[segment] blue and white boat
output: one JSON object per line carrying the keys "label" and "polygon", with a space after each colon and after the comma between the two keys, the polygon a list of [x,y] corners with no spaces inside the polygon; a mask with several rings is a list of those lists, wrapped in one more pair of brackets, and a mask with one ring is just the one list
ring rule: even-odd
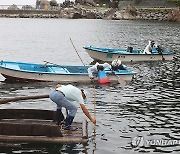
{"label": "blue and white boat", "polygon": [[112,62],[113,60],[118,59],[122,61],[123,62],[143,61],[153,61],[168,60],[172,60],[173,58],[173,52],[169,51],[163,51],[162,54],[159,54],[157,50],[154,48],[153,47],[152,54],[143,54],[142,50],[140,49],[134,49],[131,47],[126,49],[120,48],[105,48],[90,46],[86,46],[82,48],[86,49],[85,50],[89,55],[92,59],[97,60],[109,62]]}
{"label": "blue and white boat", "polygon": [[[78,82],[82,83],[84,82],[86,83],[91,82],[89,78],[87,70],[91,65],[86,66],[58,65],[46,62],[45,64],[26,63],[22,62],[2,61],[0,61],[0,72],[6,79],[6,80],[22,82],[30,82],[41,81],[45,82],[49,81],[56,82]],[[133,75],[137,73],[131,70],[125,70],[113,71],[106,69],[105,71],[107,75],[110,80],[110,82],[114,82],[117,81],[117,76],[124,80],[128,82],[132,80]]]}

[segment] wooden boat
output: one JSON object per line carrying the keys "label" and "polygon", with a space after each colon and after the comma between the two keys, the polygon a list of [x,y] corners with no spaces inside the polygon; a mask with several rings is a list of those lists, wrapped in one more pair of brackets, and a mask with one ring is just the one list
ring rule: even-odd
{"label": "wooden boat", "polygon": [[118,58],[119,59],[123,62],[143,61],[153,61],[168,60],[172,60],[173,58],[173,53],[169,51],[163,51],[162,54],[159,54],[157,50],[154,47],[152,53],[153,54],[143,54],[141,49],[134,49],[131,47],[127,49],[115,48],[103,48],[90,46],[86,46],[82,48],[86,49],[85,50],[89,55],[92,59],[97,60],[103,61],[110,62]]}
{"label": "wooden boat", "polygon": [[[83,67],[85,66],[70,66],[64,65],[46,64],[48,63],[42,64],[26,63],[18,62],[4,61],[0,61],[0,72],[6,79],[6,80],[23,82],[42,81],[48,81],[67,82],[91,82],[88,75],[87,68],[91,66],[90,65]],[[133,76],[135,72],[131,70],[121,70],[112,72],[111,70],[105,70],[106,73],[111,82],[117,82],[117,76],[121,77],[123,80],[127,81],[131,81]]]}
{"label": "wooden boat", "polygon": [[80,128],[78,130],[74,131],[70,131],[64,130],[55,124],[54,119],[55,115],[54,111],[43,110],[25,109],[0,109],[0,143],[60,143],[64,144],[68,143],[87,143],[88,141],[87,125],[87,121],[83,121],[82,123],[74,122],[73,122],[72,126]]}

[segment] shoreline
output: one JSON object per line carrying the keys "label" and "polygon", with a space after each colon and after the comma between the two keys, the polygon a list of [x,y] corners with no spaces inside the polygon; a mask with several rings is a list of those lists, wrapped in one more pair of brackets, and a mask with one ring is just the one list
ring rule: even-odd
{"label": "shoreline", "polygon": [[137,9],[133,7],[128,6],[126,9],[122,9],[102,8],[86,8],[80,7],[64,8],[60,10],[0,10],[0,18],[55,18],[76,19],[98,19],[117,20],[152,20],[165,21],[180,22],[180,8],[156,8],[149,9],[151,8],[141,8]]}

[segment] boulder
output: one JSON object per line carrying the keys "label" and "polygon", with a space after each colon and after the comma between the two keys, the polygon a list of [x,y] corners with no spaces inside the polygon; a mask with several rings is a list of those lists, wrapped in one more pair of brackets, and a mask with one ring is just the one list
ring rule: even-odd
{"label": "boulder", "polygon": [[126,9],[125,11],[127,11],[125,12],[133,16],[137,16],[137,9],[131,4],[129,4]]}
{"label": "boulder", "polygon": [[87,12],[86,13],[86,19],[96,19],[96,13],[89,11]]}
{"label": "boulder", "polygon": [[79,12],[75,12],[72,17],[72,19],[77,19],[82,18],[82,16]]}
{"label": "boulder", "polygon": [[176,22],[180,22],[180,8],[176,9],[175,9],[170,12],[169,12],[168,16],[168,20],[171,21]]}

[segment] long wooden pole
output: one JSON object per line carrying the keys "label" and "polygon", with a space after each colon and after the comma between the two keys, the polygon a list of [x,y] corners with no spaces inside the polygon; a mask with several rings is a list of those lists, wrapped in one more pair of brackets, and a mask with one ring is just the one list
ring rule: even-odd
{"label": "long wooden pole", "polygon": [[[94,87],[94,117],[96,120],[96,93],[95,84]],[[87,69],[85,66],[85,65],[78,52],[75,47],[75,46],[72,41],[70,37],[71,44],[72,42],[73,47],[75,50],[79,58],[86,69]],[[95,124],[94,127],[95,129]]]}
{"label": "long wooden pole", "polygon": [[[96,119],[96,88],[94,84],[94,119]],[[95,123],[93,128],[94,132],[94,138],[96,135],[96,125]]]}
{"label": "long wooden pole", "polygon": [[96,120],[96,88],[94,84],[94,117]]}
{"label": "long wooden pole", "polygon": [[11,98],[4,98],[0,99],[0,104],[4,104],[9,102],[13,102],[23,100],[36,99],[49,98],[49,95],[37,95],[35,96],[23,96]]}

